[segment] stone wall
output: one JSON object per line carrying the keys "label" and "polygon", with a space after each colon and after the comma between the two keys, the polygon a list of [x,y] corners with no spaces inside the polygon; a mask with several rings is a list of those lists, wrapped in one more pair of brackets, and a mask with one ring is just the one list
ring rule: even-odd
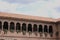
{"label": "stone wall", "polygon": [[[1,38],[7,40],[9,39],[10,40],[11,39],[11,40],[16,40],[17,39],[17,40],[57,40],[56,33],[58,31],[59,32],[59,38],[60,38],[60,23],[57,25],[55,23],[48,23],[48,22],[33,22],[33,21],[12,20],[12,19],[10,20],[10,19],[2,19],[0,18],[1,23],[2,22],[2,30],[0,30],[0,40]],[[35,33],[33,31],[32,34],[29,35],[29,33],[26,31],[26,34],[24,35],[22,34],[22,31],[19,33],[16,32],[16,30],[14,31],[14,33],[12,33],[10,32],[9,28],[8,28],[8,31],[7,34],[4,34],[4,32],[3,32],[3,24],[5,21],[8,22],[8,27],[10,27],[10,22],[14,22],[15,26],[16,27],[16,23],[20,23],[21,24],[21,28],[23,23],[26,23],[26,27],[28,27],[28,24],[32,24],[32,25],[37,24],[37,27],[39,27],[39,25],[42,25],[42,27],[44,28],[44,25],[47,25],[49,29],[49,25],[52,25],[53,28],[53,36],[51,37],[49,33],[46,33],[47,35],[46,37],[44,32],[40,34],[42,34],[42,36],[41,37],[39,32],[37,32],[37,35],[35,35]],[[58,30],[57,29],[56,26],[58,26]],[[32,26],[33,27],[33,26]],[[16,28],[15,29],[16,29]]]}

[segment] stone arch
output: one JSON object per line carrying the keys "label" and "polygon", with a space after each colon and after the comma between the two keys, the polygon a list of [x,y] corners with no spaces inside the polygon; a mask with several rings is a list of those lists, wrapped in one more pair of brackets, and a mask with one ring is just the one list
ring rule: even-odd
{"label": "stone arch", "polygon": [[22,32],[24,36],[26,33],[26,23],[23,23],[22,26]]}
{"label": "stone arch", "polygon": [[10,30],[12,33],[15,29],[15,25],[14,22],[10,22]]}
{"label": "stone arch", "polygon": [[53,28],[50,24],[49,29],[49,33],[53,33]]}
{"label": "stone arch", "polygon": [[23,23],[22,26],[22,31],[26,31],[26,23]]}
{"label": "stone arch", "polygon": [[5,21],[3,25],[3,30],[8,30],[8,22]]}
{"label": "stone arch", "polygon": [[19,32],[21,30],[20,23],[16,23],[16,31]]}
{"label": "stone arch", "polygon": [[38,28],[38,32],[39,32],[41,38],[43,35],[42,36],[43,32],[43,26],[40,24]]}
{"label": "stone arch", "polygon": [[37,25],[35,23],[33,26],[33,32],[37,32]]}
{"label": "stone arch", "polygon": [[51,24],[49,27],[49,33],[52,38],[53,35],[53,28]]}
{"label": "stone arch", "polygon": [[47,32],[48,34],[48,26],[46,25],[44,25],[44,32]]}
{"label": "stone arch", "polygon": [[38,32],[43,32],[43,26],[41,25],[39,25]]}
{"label": "stone arch", "polygon": [[46,25],[44,25],[44,32],[46,38],[47,36],[48,30],[48,26]]}
{"label": "stone arch", "polygon": [[28,24],[28,33],[29,31],[32,32],[32,24]]}

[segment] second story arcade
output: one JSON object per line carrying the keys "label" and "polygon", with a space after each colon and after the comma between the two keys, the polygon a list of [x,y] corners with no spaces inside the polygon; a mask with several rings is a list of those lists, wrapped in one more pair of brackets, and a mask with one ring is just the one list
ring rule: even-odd
{"label": "second story arcade", "polygon": [[[3,31],[4,34],[8,34],[8,32],[12,33],[16,32],[18,34],[19,33],[23,33],[21,34],[26,35],[27,32],[29,35],[33,34],[37,36],[38,35],[42,36],[43,33],[46,37],[47,35],[45,34],[50,34],[51,38],[53,36],[53,32],[54,34],[57,30],[56,25],[55,25],[57,21],[56,19],[48,18],[43,17],[31,16],[24,15],[14,14],[4,13],[0,12],[0,33]],[[56,30],[56,31],[55,32],[55,30]]]}

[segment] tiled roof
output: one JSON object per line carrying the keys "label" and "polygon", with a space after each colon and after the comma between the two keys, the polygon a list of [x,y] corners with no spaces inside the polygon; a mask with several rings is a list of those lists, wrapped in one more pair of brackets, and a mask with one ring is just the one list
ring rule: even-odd
{"label": "tiled roof", "polygon": [[[43,21],[52,22],[56,22],[57,20],[58,19],[48,18],[44,17],[32,16],[19,14],[13,14],[4,12],[0,12],[0,17],[7,17],[14,18],[23,19],[32,20]],[[59,21],[60,21],[60,20],[59,19]]]}
{"label": "tiled roof", "polygon": [[58,18],[57,21],[60,22],[60,18]]}

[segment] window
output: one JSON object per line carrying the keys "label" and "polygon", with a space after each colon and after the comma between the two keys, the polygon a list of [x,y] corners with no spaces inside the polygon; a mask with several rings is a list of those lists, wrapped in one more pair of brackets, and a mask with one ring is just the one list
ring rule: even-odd
{"label": "window", "polygon": [[53,29],[52,26],[49,26],[49,33],[53,33]]}
{"label": "window", "polygon": [[51,25],[49,27],[49,31],[51,38],[53,35],[53,29]]}
{"label": "window", "polygon": [[2,30],[2,22],[0,20],[0,30]]}
{"label": "window", "polygon": [[14,31],[14,22],[11,22],[10,25],[10,31]]}
{"label": "window", "polygon": [[16,26],[16,30],[20,30],[20,23],[17,23]]}
{"label": "window", "polygon": [[39,32],[43,32],[43,30],[42,25],[39,25],[38,33]]}
{"label": "window", "polygon": [[37,25],[35,23],[33,26],[33,32],[36,32],[37,30]]}
{"label": "window", "polygon": [[56,34],[57,38],[59,36],[59,32],[57,30]]}
{"label": "window", "polygon": [[17,23],[16,26],[16,31],[19,32],[20,30],[20,23]]}
{"label": "window", "polygon": [[32,25],[30,24],[28,24],[28,33],[29,31],[32,32]]}
{"label": "window", "polygon": [[48,32],[48,30],[47,25],[44,25],[44,32]]}
{"label": "window", "polygon": [[4,22],[3,29],[4,30],[8,30],[8,22]]}
{"label": "window", "polygon": [[4,34],[6,34],[8,29],[8,22],[4,22],[3,27]]}
{"label": "window", "polygon": [[24,36],[26,33],[26,24],[24,22],[22,25],[22,32]]}
{"label": "window", "polygon": [[26,31],[26,24],[24,22],[22,25],[22,31]]}

